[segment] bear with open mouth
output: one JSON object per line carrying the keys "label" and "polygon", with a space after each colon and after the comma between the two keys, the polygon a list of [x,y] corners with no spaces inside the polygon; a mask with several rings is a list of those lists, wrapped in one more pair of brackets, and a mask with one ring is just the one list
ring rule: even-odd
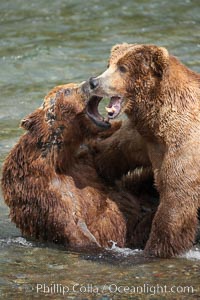
{"label": "bear with open mouth", "polygon": [[[12,220],[21,231],[23,235],[41,240],[59,243],[75,248],[110,247],[111,241],[116,242],[119,247],[128,246],[134,248],[143,248],[148,238],[155,209],[154,198],[142,189],[135,194],[132,183],[136,181],[137,174],[131,173],[125,176],[116,184],[112,186],[100,177],[95,166],[95,151],[91,151],[95,141],[96,146],[101,145],[101,152],[106,146],[106,140],[114,133],[118,131],[119,123],[114,123],[111,127],[110,132],[99,130],[85,113],[87,98],[80,84],[67,84],[53,89],[45,98],[42,106],[22,120],[21,125],[26,131],[8,155],[4,163],[2,178],[2,188],[5,201],[10,209],[10,216]],[[147,181],[149,176],[147,172]]]}
{"label": "bear with open mouth", "polygon": [[[87,115],[100,127],[109,128],[110,124],[109,120],[114,118],[124,111],[128,117],[129,126],[137,131],[144,143],[144,148],[152,166],[155,184],[160,197],[160,203],[153,222],[149,239],[145,248],[146,253],[164,258],[178,255],[191,248],[195,238],[198,220],[197,215],[200,204],[200,100],[200,75],[184,66],[178,59],[171,55],[165,48],[154,45],[125,44],[115,45],[112,49],[107,70],[99,76],[90,78],[84,85],[85,91],[92,96],[87,106]],[[102,118],[98,111],[98,105],[103,97],[110,97],[110,103],[106,108],[108,114],[107,118]],[[126,140],[126,136],[118,134],[118,139]],[[124,143],[125,147],[129,146],[129,154],[131,143]],[[115,148],[110,145],[110,151]],[[127,150],[122,147],[123,153]],[[134,136],[132,144],[134,146]]]}

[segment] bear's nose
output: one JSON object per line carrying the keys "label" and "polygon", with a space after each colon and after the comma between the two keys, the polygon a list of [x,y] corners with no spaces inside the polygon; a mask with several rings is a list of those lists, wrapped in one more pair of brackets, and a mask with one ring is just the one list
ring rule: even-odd
{"label": "bear's nose", "polygon": [[91,89],[93,89],[97,88],[98,84],[98,79],[94,77],[91,77],[89,80],[89,84]]}

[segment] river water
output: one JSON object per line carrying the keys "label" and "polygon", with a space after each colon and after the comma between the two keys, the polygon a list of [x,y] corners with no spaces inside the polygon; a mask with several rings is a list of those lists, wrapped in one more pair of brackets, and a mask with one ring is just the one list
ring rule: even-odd
{"label": "river water", "polygon": [[[86,1],[76,0],[43,0],[39,1],[11,0],[0,0],[0,88],[1,92],[0,103],[0,161],[1,165],[6,155],[23,132],[18,128],[19,120],[39,106],[48,90],[58,84],[77,81],[82,81],[93,75],[98,74],[105,69],[111,46],[117,43],[125,42],[140,43],[153,43],[167,47],[169,51],[180,58],[187,66],[196,71],[200,71],[199,53],[200,49],[200,5],[199,0],[178,0],[174,1],[160,0],[111,1],[99,0]],[[151,259],[143,259],[141,251],[120,250],[114,246],[112,250],[104,251],[97,253],[77,253],[50,245],[37,243],[25,240],[21,237],[20,233],[10,221],[8,215],[8,209],[0,197],[0,299],[103,299],[200,299],[200,251],[198,245],[184,256],[179,258],[169,260]]]}

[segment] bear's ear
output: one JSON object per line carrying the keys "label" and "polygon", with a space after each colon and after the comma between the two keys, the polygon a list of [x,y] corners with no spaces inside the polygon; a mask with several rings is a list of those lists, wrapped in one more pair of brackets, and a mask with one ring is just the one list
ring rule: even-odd
{"label": "bear's ear", "polygon": [[121,51],[122,51],[130,46],[128,43],[121,43],[123,44],[118,44],[114,45],[111,49],[111,54],[116,52],[120,50]]}
{"label": "bear's ear", "polygon": [[154,70],[155,74],[161,77],[168,68],[169,64],[169,54],[166,48],[162,47],[156,47],[154,50],[154,51],[151,63],[151,68]]}
{"label": "bear's ear", "polygon": [[41,116],[42,111],[41,109],[37,109],[37,110],[27,116],[22,120],[21,119],[20,127],[26,130],[29,130],[30,131],[34,129],[34,128],[39,122],[41,118],[40,116]]}

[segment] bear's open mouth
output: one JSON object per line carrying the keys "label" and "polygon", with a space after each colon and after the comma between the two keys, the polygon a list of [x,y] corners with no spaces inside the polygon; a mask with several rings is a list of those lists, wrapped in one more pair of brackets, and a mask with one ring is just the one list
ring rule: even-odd
{"label": "bear's open mouth", "polygon": [[105,108],[107,112],[108,113],[106,118],[103,117],[99,112],[98,107],[100,102],[103,98],[104,97],[92,96],[89,100],[86,107],[86,112],[87,114],[94,123],[99,126],[104,128],[108,128],[112,125],[109,122],[110,119],[113,119],[117,117],[121,111],[122,97],[118,96],[112,96],[110,99],[110,101],[107,107],[105,107]]}

